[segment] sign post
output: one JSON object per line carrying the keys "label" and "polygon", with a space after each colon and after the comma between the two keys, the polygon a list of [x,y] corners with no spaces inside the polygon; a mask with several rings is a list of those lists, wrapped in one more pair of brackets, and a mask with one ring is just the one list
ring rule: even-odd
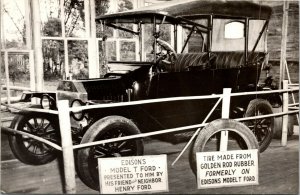
{"label": "sign post", "polygon": [[[224,119],[228,119],[229,117],[230,112],[230,108],[231,88],[224,88],[223,91],[222,112],[222,118]],[[222,131],[221,132],[220,149],[220,151],[225,151],[227,150],[228,142],[228,131],[224,130]]]}

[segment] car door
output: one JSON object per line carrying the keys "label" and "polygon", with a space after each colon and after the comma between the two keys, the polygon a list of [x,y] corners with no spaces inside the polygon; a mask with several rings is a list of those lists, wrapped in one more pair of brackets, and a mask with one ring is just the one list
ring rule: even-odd
{"label": "car door", "polygon": [[[159,73],[157,91],[158,98],[179,97],[187,96],[191,96],[210,95],[213,91],[213,74],[212,70],[208,69],[207,70],[195,71],[177,72],[173,72]],[[216,99],[212,100],[210,99],[208,100],[189,100],[179,101],[165,102],[157,105],[158,107],[158,112],[156,112],[157,117],[161,123],[166,127],[175,127],[194,124],[201,123],[212,107]]]}

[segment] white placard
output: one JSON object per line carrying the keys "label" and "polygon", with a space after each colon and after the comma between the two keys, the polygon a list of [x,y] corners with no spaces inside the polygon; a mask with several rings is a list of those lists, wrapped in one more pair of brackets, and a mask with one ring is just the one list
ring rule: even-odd
{"label": "white placard", "polygon": [[106,158],[98,158],[99,174],[100,189],[100,193],[105,194],[135,193],[150,192],[159,192],[168,191],[168,182],[167,159],[167,155],[152,155],[150,156],[136,156],[128,157]]}
{"label": "white placard", "polygon": [[196,153],[197,163],[197,177],[198,189],[209,188],[227,187],[234,186],[259,185],[258,168],[258,149],[253,150],[240,150],[219,152],[202,152]]}

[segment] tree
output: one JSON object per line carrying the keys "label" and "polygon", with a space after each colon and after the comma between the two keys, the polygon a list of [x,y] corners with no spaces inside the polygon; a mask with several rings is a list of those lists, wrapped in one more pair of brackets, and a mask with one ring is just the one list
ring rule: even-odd
{"label": "tree", "polygon": [[82,24],[85,20],[84,9],[84,0],[64,0],[65,15],[65,19],[64,23],[66,27],[66,34],[71,37],[75,36],[74,32],[74,29],[79,29],[83,30],[84,26],[79,23],[82,22]]}
{"label": "tree", "polygon": [[118,11],[121,12],[121,11],[125,11],[133,9],[133,3],[129,0],[119,0],[119,7]]}
{"label": "tree", "polygon": [[42,33],[43,31],[44,36],[60,36],[62,31],[61,24],[61,20],[58,18],[51,18],[53,17],[49,18],[48,20],[43,26]]}

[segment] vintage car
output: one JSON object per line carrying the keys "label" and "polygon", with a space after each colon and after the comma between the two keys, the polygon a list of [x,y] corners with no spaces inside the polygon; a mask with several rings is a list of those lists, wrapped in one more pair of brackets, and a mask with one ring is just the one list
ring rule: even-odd
{"label": "vintage car", "polygon": [[[32,106],[56,110],[57,100],[69,99],[71,107],[86,105],[108,104],[116,102],[122,102],[177,97],[221,94],[224,88],[231,88],[233,92],[247,92],[251,91],[272,90],[271,82],[259,83],[260,73],[267,65],[268,54],[266,50],[266,43],[268,23],[273,10],[267,6],[246,1],[236,1],[216,0],[212,1],[194,0],[179,0],[122,12],[104,15],[96,17],[96,22],[102,30],[103,39],[102,50],[102,62],[107,71],[103,78],[80,80],[60,80],[56,93],[34,92],[23,93],[23,101],[28,101],[32,98],[40,98],[40,105]],[[94,109],[88,109],[81,112],[71,113],[73,142],[77,144],[136,134],[202,123],[218,99],[197,100],[161,102]],[[125,141],[94,146],[76,151],[75,159],[78,175],[86,185],[94,189],[99,190],[97,166],[97,158],[108,157],[143,155],[143,143],[141,139],[133,139]],[[32,133],[59,144],[60,140],[58,120],[56,115],[31,112],[20,112],[11,124],[12,128]],[[244,149],[258,147],[250,138],[255,135],[261,152],[267,148],[271,141],[273,133],[274,117],[247,121],[239,125],[239,131],[233,132],[229,139],[236,139],[240,148]],[[261,95],[235,96],[231,98],[230,111],[231,119],[272,113],[272,106],[277,106],[281,104],[279,96],[275,94]],[[9,140],[12,151],[19,160],[25,163],[38,165],[47,163],[57,157],[54,149],[24,136],[16,135],[9,135]],[[130,47],[122,47],[127,57],[114,56],[109,48],[112,44],[109,34],[114,31],[118,34],[132,39],[135,53],[130,53]],[[188,140],[194,131],[159,135],[154,138],[175,143]],[[191,154],[191,166],[195,172],[195,152],[206,150],[205,144],[214,139],[204,139],[203,135],[199,135],[193,147]],[[221,118],[221,104],[213,113],[208,122]],[[219,139],[219,131],[212,131],[209,138]],[[223,121],[217,120],[216,126],[221,125]],[[229,121],[229,127],[233,121]],[[250,134],[247,130],[251,129]]]}

